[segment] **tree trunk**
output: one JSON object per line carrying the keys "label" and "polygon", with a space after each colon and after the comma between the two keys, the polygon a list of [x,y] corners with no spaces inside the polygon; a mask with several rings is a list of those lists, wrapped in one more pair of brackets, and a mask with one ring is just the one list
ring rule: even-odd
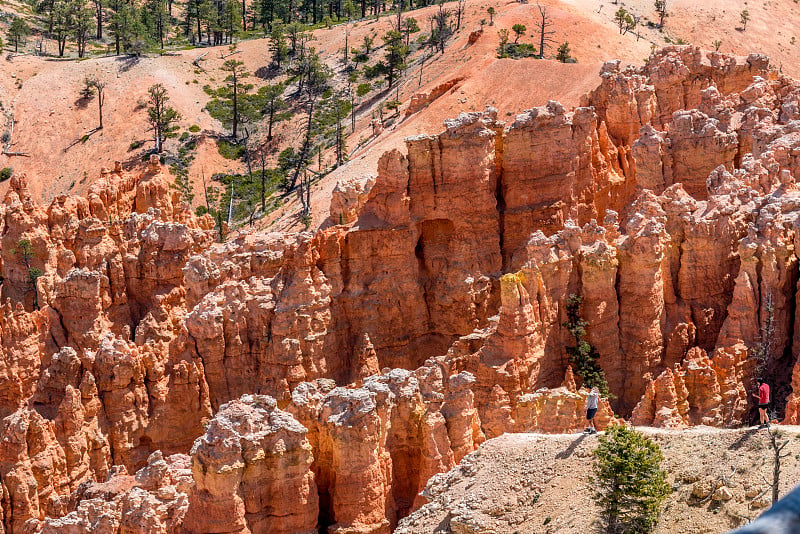
{"label": "tree trunk", "polygon": [[268,130],[267,141],[271,141],[273,137],[272,130],[273,132],[274,116],[274,105],[270,105],[269,111],[268,122]]}
{"label": "tree trunk", "polygon": [[233,74],[233,98],[232,103],[233,107],[232,128],[232,136],[235,142],[237,137],[238,121],[238,85],[236,76],[236,72],[234,69]]}
{"label": "tree trunk", "polygon": [[308,157],[307,152],[310,144],[314,105],[313,99],[310,103],[309,108],[306,133],[303,144],[300,151],[298,163],[297,164],[288,190],[294,189],[300,174],[300,170],[305,164],[307,157]]}
{"label": "tree trunk", "polygon": [[200,13],[200,0],[195,0],[196,15],[197,21],[197,36],[198,42],[202,42],[201,16]]}
{"label": "tree trunk", "polygon": [[780,455],[778,451],[775,458],[773,478],[772,493],[772,504],[778,503],[779,498],[779,483],[781,467],[780,464]]}
{"label": "tree trunk", "polygon": [[98,89],[98,95],[99,117],[99,125],[98,129],[103,129],[103,98],[102,90]]}
{"label": "tree trunk", "polygon": [[102,39],[103,35],[102,29],[103,23],[103,8],[101,0],[95,0],[96,10],[96,39],[98,40]]}
{"label": "tree trunk", "polygon": [[261,171],[261,192],[260,190],[261,198],[261,205],[262,213],[265,213],[265,198],[266,176],[264,160],[262,158]]}

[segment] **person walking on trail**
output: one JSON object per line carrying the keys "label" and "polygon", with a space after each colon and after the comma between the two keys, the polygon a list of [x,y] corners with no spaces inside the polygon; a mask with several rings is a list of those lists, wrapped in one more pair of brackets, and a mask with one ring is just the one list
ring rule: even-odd
{"label": "person walking on trail", "polygon": [[599,391],[597,387],[592,387],[587,396],[586,409],[586,413],[587,427],[584,431],[584,433],[593,434],[597,432],[594,421],[598,406],[599,395]]}
{"label": "person walking on trail", "polygon": [[759,428],[765,428],[769,427],[769,420],[767,412],[770,400],[770,389],[768,384],[763,380],[759,380],[759,385],[758,392],[753,394],[754,397],[758,398],[758,403],[760,426]]}

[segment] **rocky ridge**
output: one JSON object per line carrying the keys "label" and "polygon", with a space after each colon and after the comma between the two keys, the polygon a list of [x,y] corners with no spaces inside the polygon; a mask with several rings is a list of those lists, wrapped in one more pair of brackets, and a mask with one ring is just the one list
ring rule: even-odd
{"label": "rocky ridge", "polygon": [[685,46],[658,50],[642,68],[606,63],[599,86],[572,112],[555,102],[520,114],[507,126],[490,110],[448,120],[444,133],[408,138],[406,154],[394,150],[381,157],[376,177],[350,178],[334,190],[329,223],[317,231],[297,234],[253,233],[215,244],[211,219],[194,217],[170,187],[172,179],[155,159],[142,177],[107,169],[87,197],[58,197],[46,208],[30,201],[24,177],[15,177],[0,210],[0,263],[3,310],[0,320],[0,460],[2,527],[10,533],[66,529],[88,533],[107,520],[109,532],[125,532],[134,508],[154,532],[388,532],[426,500],[419,495],[432,475],[449,470],[483,441],[510,432],[569,432],[581,427],[583,401],[568,364],[565,301],[570,294],[582,295],[588,339],[597,349],[615,399],[600,406],[600,424],[624,417],[638,425],[684,428],[693,425],[736,426],[750,418],[754,354],[767,321],[774,326],[773,341],[763,362],[785,422],[797,423],[800,394],[797,235],[800,195],[797,189],[800,83],[777,73],[764,56],[732,57]]}

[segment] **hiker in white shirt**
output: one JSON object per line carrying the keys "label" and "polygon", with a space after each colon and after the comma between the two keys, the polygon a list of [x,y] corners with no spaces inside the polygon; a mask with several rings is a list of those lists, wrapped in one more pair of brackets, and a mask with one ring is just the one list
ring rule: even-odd
{"label": "hiker in white shirt", "polygon": [[597,432],[594,422],[594,418],[597,412],[599,396],[599,391],[597,387],[592,387],[587,397],[586,406],[586,413],[587,427],[584,431],[584,433],[593,434]]}

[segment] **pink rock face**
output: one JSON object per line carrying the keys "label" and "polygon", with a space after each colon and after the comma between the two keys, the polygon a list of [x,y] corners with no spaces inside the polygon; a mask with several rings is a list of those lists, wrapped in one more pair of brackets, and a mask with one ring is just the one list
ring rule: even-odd
{"label": "pink rock face", "polygon": [[[580,392],[572,391],[564,387],[550,389],[544,388],[534,393],[524,395],[518,400],[515,432],[537,432],[544,429],[551,433],[570,433],[579,432],[586,427],[586,389]],[[604,399],[598,403],[598,411],[595,418],[595,426],[601,430],[612,424],[619,424],[621,420],[615,417],[608,401]]]}
{"label": "pink rock face", "polygon": [[485,440],[511,431],[572,432],[584,425],[583,379],[571,370],[567,350],[575,341],[565,327],[567,298],[580,295],[587,340],[595,349],[613,397],[600,405],[599,425],[626,419],[638,424],[678,428],[695,425],[735,426],[751,422],[755,377],[769,380],[779,416],[796,424],[800,410],[800,281],[800,195],[795,178],[800,169],[800,83],[775,73],[761,55],[737,58],[684,46],[658,50],[642,68],[604,64],[599,87],[572,111],[555,102],[519,114],[510,126],[498,122],[495,110],[461,114],[436,135],[419,135],[381,157],[374,179],[349,179],[336,187],[326,228],[295,234],[251,232],[217,244],[212,219],[194,217],[169,188],[172,178],[154,159],[143,176],[105,170],[86,198],[60,196],[44,208],[32,202],[23,176],[14,176],[0,210],[0,462],[2,530],[10,532],[102,529],[130,533],[134,520],[149,532],[294,532],[385,533],[425,501],[420,494],[429,478],[452,467]]}
{"label": "pink rock face", "polygon": [[72,510],[62,517],[48,517],[44,520],[31,519],[25,524],[26,532],[41,534],[51,534],[67,532],[78,534],[88,534],[96,532],[122,533],[137,532],[152,534],[180,531],[188,505],[188,493],[194,485],[191,474],[189,458],[185,455],[174,455],[166,458],[159,452],[155,452],[148,459],[146,465],[132,477],[123,469],[117,469],[107,481],[83,484],[72,496]]}
{"label": "pink rock face", "polygon": [[189,509],[183,527],[190,532],[255,532],[310,534],[315,531],[318,509],[317,488],[310,468],[312,453],[305,428],[289,414],[276,408],[276,401],[270,397],[246,395],[223,406],[209,423],[205,435],[197,439],[192,449],[192,470],[195,484],[189,497]]}

